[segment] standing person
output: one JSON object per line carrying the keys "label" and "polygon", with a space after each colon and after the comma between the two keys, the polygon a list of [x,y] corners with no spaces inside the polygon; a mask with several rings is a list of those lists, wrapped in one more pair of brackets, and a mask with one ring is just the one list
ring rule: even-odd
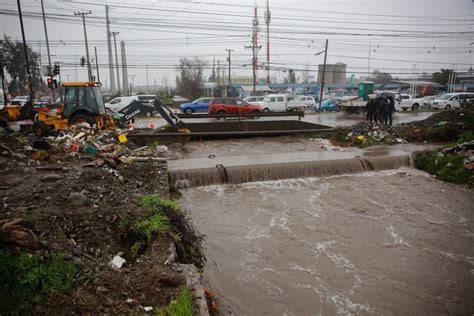
{"label": "standing person", "polygon": [[387,111],[386,105],[387,101],[385,96],[383,95],[378,95],[375,100],[377,116],[376,122],[382,123],[386,122],[387,118],[387,116],[386,109]]}
{"label": "standing person", "polygon": [[393,113],[395,110],[395,101],[393,96],[388,96],[387,99],[387,115],[388,123],[391,127],[392,126],[393,120]]}
{"label": "standing person", "polygon": [[375,113],[376,111],[376,106],[374,98],[374,95],[369,95],[369,99],[366,105],[367,114],[366,119],[371,124],[372,124],[374,119],[376,119]]}

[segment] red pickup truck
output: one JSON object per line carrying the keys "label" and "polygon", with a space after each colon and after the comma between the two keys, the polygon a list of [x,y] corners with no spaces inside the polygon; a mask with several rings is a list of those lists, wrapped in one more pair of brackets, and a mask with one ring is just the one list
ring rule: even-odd
{"label": "red pickup truck", "polygon": [[212,100],[209,104],[209,114],[224,114],[228,113],[230,114],[263,112],[263,107],[259,105],[250,104],[243,100],[239,98],[217,98]]}

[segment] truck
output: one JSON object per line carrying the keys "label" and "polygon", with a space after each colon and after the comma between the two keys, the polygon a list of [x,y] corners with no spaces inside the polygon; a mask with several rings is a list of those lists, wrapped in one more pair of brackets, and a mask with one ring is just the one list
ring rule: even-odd
{"label": "truck", "polygon": [[252,103],[261,105],[266,113],[271,111],[273,112],[296,111],[304,111],[309,108],[307,101],[289,100],[288,95],[286,94],[269,94],[262,100],[264,101],[252,102]]}

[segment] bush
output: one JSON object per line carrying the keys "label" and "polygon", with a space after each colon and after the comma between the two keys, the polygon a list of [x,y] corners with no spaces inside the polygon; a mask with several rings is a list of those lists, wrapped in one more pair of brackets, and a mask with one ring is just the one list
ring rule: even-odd
{"label": "bush", "polygon": [[452,183],[474,185],[474,173],[464,168],[464,161],[465,157],[463,153],[454,153],[446,155],[441,155],[433,151],[428,151],[417,156],[414,162],[416,167],[429,173],[437,176],[440,180]]}
{"label": "bush", "polygon": [[78,270],[73,262],[68,260],[61,254],[53,255],[51,259],[46,260],[42,260],[36,255],[22,254],[18,256],[14,256],[8,251],[0,250],[0,315],[18,315],[33,314],[33,305],[42,299],[46,299],[58,294],[68,291],[72,286],[76,274]]}

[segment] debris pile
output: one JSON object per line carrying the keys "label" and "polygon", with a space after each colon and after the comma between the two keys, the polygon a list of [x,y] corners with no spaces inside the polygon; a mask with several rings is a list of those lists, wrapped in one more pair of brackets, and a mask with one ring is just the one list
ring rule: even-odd
{"label": "debris pile", "polygon": [[[78,268],[78,279],[74,281],[74,287],[63,295],[53,296],[35,303],[35,314],[136,314],[167,305],[178,292],[184,277],[170,261],[170,245],[174,240],[165,234],[153,242],[149,252],[146,248],[137,260],[131,258],[124,242],[119,235],[120,227],[128,221],[143,218],[148,212],[137,205],[139,197],[152,194],[168,198],[169,191],[166,161],[167,147],[156,145],[139,147],[128,141],[122,131],[104,131],[92,129],[85,125],[72,126],[55,136],[41,138],[28,134],[12,134],[0,131],[0,221],[0,251],[16,254],[26,254],[46,261],[55,254],[61,254],[65,260]],[[144,308],[124,303],[127,297],[135,297]],[[171,279],[175,282],[159,282],[164,279]],[[188,233],[178,230],[180,237]]]}

